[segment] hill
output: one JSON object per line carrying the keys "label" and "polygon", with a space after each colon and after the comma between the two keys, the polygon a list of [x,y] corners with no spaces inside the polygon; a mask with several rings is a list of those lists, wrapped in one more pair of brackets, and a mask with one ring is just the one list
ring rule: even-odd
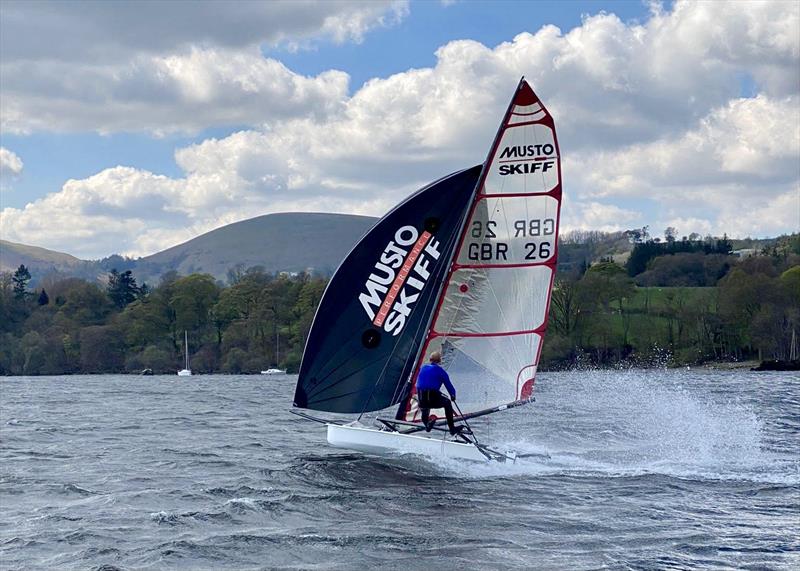
{"label": "hill", "polygon": [[28,267],[34,277],[30,285],[34,286],[46,275],[54,273],[91,280],[102,280],[112,268],[122,271],[131,269],[139,282],[156,283],[163,273],[174,270],[183,275],[194,273],[208,273],[220,280],[226,281],[228,271],[237,267],[261,266],[268,272],[298,272],[309,270],[321,275],[330,275],[358,240],[376,222],[376,218],[352,215],[315,213],[281,213],[261,216],[227,225],[155,254],[137,259],[125,258],[115,255],[100,260],[86,261],[64,253],[0,240],[0,271],[12,272],[22,264]]}
{"label": "hill", "polygon": [[72,275],[82,272],[91,263],[65,253],[50,250],[43,248],[16,243],[0,239],[0,271],[14,272],[22,263],[33,273],[42,274],[56,272]]}
{"label": "hill", "polygon": [[225,226],[163,251],[137,260],[133,270],[138,279],[150,282],[171,269],[185,275],[192,273],[208,273],[221,280],[225,280],[228,270],[237,267],[263,266],[269,272],[281,271],[298,272],[309,270],[325,275],[330,275],[353,246],[378,219],[372,217],[338,214],[308,213],[282,213],[265,215]]}

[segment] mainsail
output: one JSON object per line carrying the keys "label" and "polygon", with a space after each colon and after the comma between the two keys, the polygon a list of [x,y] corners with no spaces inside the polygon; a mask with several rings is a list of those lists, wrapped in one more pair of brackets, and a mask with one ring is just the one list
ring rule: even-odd
{"label": "mainsail", "polygon": [[364,413],[399,404],[397,419],[419,420],[413,386],[417,371],[434,350],[442,352],[444,365],[457,387],[460,409],[467,415],[525,402],[531,395],[546,323],[556,262],[561,190],[561,173],[558,146],[552,118],[523,78],[515,93],[484,165],[450,175],[417,192],[385,216],[361,240],[340,266],[323,294],[306,346],[294,399],[295,407],[342,413]]}
{"label": "mainsail", "polygon": [[305,349],[294,399],[295,407],[341,413],[358,413],[382,409],[401,402],[406,380],[412,371],[443,281],[482,168],[477,166],[448,176],[420,190],[388,213],[367,233],[347,256],[329,282],[315,316]]}
{"label": "mainsail", "polygon": [[[523,401],[531,396],[547,320],[556,265],[561,191],[560,157],[553,119],[524,79],[519,85],[487,159],[439,299],[411,378],[434,350],[442,352],[443,364],[457,388],[460,410],[468,414]],[[396,416],[412,421],[420,419],[411,383],[409,394]]]}

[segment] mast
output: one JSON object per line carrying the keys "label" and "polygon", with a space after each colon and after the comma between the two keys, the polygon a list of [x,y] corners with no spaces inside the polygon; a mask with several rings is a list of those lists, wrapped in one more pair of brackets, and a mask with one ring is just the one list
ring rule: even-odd
{"label": "mast", "polygon": [[188,341],[188,332],[189,331],[185,330],[185,340],[184,344],[185,350],[185,369],[188,370],[189,368],[189,362]]}

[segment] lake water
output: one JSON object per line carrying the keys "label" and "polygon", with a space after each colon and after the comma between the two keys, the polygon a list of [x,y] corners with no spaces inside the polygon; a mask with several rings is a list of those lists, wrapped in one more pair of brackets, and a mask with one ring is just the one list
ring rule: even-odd
{"label": "lake water", "polygon": [[800,569],[800,380],[796,373],[690,370],[635,370],[540,374],[535,403],[472,423],[484,441],[528,452],[548,452],[552,459],[489,465],[439,463],[418,458],[374,458],[327,447],[323,427],[288,414],[295,377],[227,376],[166,377],[90,376],[0,379],[0,568],[5,569],[400,569],[406,571],[440,569]]}

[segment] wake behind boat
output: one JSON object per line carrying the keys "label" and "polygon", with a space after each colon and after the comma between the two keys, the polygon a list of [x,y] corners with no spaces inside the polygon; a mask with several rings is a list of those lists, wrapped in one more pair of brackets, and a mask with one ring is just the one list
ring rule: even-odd
{"label": "wake behind boat", "polygon": [[[306,344],[294,399],[295,408],[359,415],[354,422],[326,419],[295,410],[297,415],[326,424],[330,445],[376,454],[411,453],[478,461],[515,459],[517,455],[485,446],[471,429],[469,420],[532,402],[533,387],[546,325],[556,262],[561,190],[560,158],[553,120],[526,81],[520,81],[484,164],[449,175],[415,193],[382,218],[350,252],[331,279],[321,300]],[[442,365],[457,387],[460,431],[452,437],[442,431],[443,420],[436,421],[434,433],[425,433],[414,388],[418,371],[434,351],[442,355]],[[397,407],[389,417],[378,416],[373,427],[360,423],[365,413]]]}

